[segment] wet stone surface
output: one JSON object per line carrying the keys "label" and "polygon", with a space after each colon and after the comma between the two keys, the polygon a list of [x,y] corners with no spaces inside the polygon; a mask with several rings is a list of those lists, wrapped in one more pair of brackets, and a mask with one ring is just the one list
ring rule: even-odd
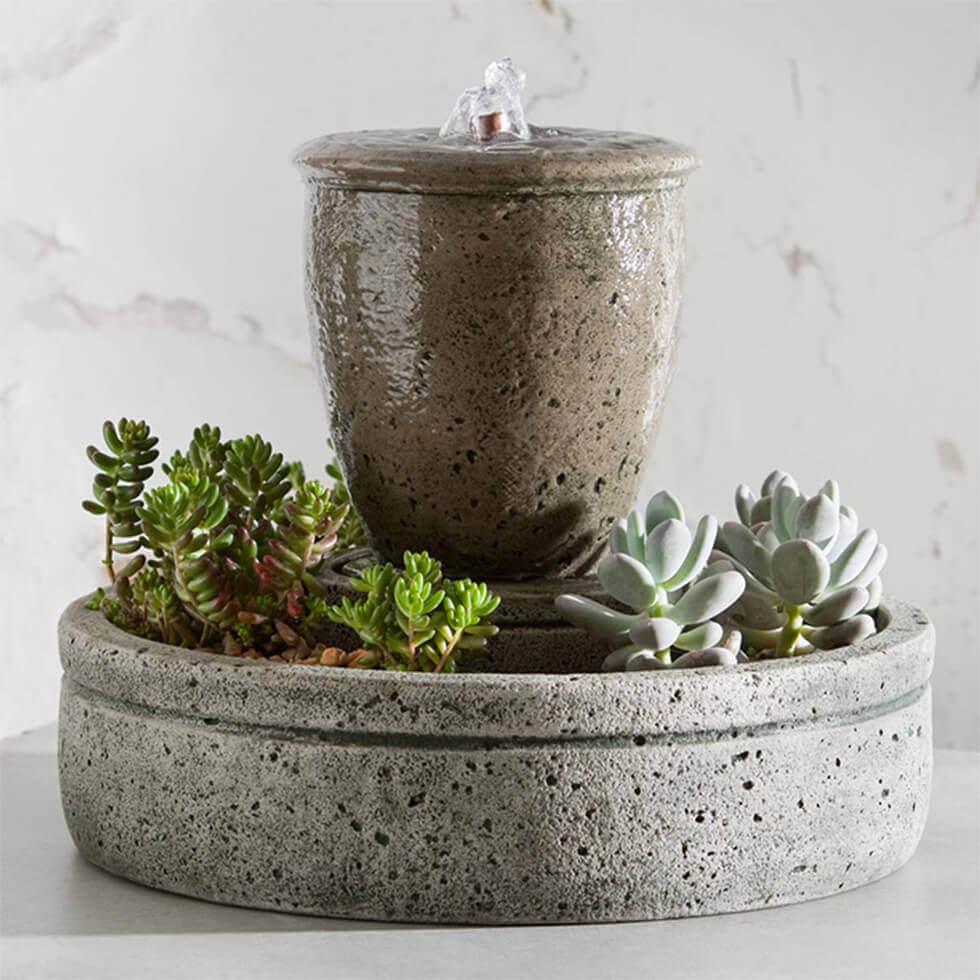
{"label": "wet stone surface", "polygon": [[[663,142],[642,137],[620,147],[611,134],[580,132],[542,153],[534,138],[502,152],[440,148],[422,132],[414,157],[409,134],[390,134],[389,153],[338,137],[307,164],[307,300],[313,327],[314,357],[326,395],[331,429],[344,472],[375,549],[388,559],[424,547],[439,555],[450,572],[505,578],[568,576],[588,571],[598,559],[611,524],[634,500],[641,467],[656,433],[672,370],[683,268],[683,181],[677,158],[662,159]],[[369,169],[400,147],[402,171],[381,177]],[[525,175],[531,186],[503,187],[494,182]],[[414,178],[435,182],[419,194],[411,189]],[[639,160],[647,168],[638,176],[629,169]],[[584,192],[597,180],[610,190]]]}

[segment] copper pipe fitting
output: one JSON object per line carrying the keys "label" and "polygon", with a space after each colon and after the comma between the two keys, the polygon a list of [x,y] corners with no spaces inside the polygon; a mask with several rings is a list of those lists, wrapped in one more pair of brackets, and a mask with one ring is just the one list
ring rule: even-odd
{"label": "copper pipe fitting", "polygon": [[509,122],[507,113],[500,111],[476,116],[474,123],[475,135],[481,141],[490,141],[497,133],[507,130]]}

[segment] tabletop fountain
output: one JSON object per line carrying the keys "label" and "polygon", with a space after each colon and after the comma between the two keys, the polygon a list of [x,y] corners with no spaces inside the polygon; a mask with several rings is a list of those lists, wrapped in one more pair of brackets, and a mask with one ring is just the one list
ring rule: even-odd
{"label": "tabletop fountain", "polygon": [[[410,921],[504,923],[616,921],[741,910],[829,895],[891,873],[912,855],[925,824],[931,769],[932,626],[920,610],[881,594],[886,550],[829,481],[808,497],[788,474],[774,470],[757,494],[740,484],[733,521],[705,516],[691,529],[678,499],[664,490],[630,514],[671,379],[682,284],[685,180],[698,163],[691,150],[651,135],[529,125],[520,102],[524,76],[507,60],[488,67],[483,85],[464,91],[443,128],[333,134],[304,145],[294,157],[308,188],[306,286],[314,353],[338,458],[334,490],[308,478],[256,435],[230,441],[207,425],[163,467],[168,483],[148,491],[157,442],[143,422],[106,423],[89,510],[104,517],[111,590],[75,601],[61,618],[60,774],[66,821],[80,851],[98,866],[144,884],[213,901],[330,916]],[[358,548],[339,548],[338,533],[357,514]]]}
{"label": "tabletop fountain", "polygon": [[[682,284],[684,182],[698,162],[690,150],[665,140],[637,134],[527,126],[520,104],[523,76],[507,62],[490,65],[484,87],[466,90],[443,129],[337,134],[308,143],[295,155],[308,187],[307,286],[315,359],[325,393],[334,443],[371,546],[385,559],[397,559],[405,550],[429,549],[452,571],[497,580],[503,634],[490,651],[499,662],[531,664],[557,650],[554,640],[526,627],[549,625],[565,638],[559,661],[568,671],[582,666],[584,635],[563,625],[552,601],[559,592],[596,590],[591,576],[614,522],[635,500],[641,468],[655,436],[672,371]],[[349,558],[338,557],[336,572],[351,571]]]}

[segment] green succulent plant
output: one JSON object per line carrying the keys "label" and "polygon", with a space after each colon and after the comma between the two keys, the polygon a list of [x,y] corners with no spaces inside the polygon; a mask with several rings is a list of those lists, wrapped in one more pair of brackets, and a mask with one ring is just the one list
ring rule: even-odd
{"label": "green succulent plant", "polygon": [[148,491],[140,511],[146,543],[156,557],[157,566],[169,578],[177,597],[190,617],[202,625],[205,639],[209,627],[219,632],[231,629],[237,622],[237,615],[241,608],[223,559],[234,540],[234,526],[223,524],[228,514],[228,501],[222,494],[220,485],[203,473],[189,467],[174,469],[170,484]]}
{"label": "green succulent plant", "polygon": [[259,435],[249,435],[226,444],[223,463],[223,483],[229,509],[243,514],[247,525],[257,531],[267,529],[268,523],[275,518],[279,504],[294,487],[291,477],[291,466],[283,460],[283,454],[274,452],[272,446]]}
{"label": "green succulent plant", "polygon": [[152,464],[159,454],[155,447],[158,441],[145,422],[124,418],[115,423],[107,420],[103,426],[104,451],[92,445],[87,448],[88,457],[98,470],[93,482],[93,499],[83,501],[83,507],[92,514],[105,516],[105,541],[103,561],[112,582],[116,577],[114,554],[134,554],[139,550],[142,531],[139,514],[139,503],[146,481],[153,473]]}
{"label": "green succulent plant", "polygon": [[114,595],[107,595],[99,588],[88,606],[94,609],[100,609],[111,622],[130,633],[176,645],[193,646],[197,644],[197,634],[189,624],[183,607],[170,580],[156,568],[145,565],[144,556],[138,556],[140,567],[135,571],[117,576]]}
{"label": "green succulent plant", "polygon": [[227,447],[221,438],[221,432],[219,428],[204,424],[193,430],[192,438],[186,454],[176,450],[169,462],[161,465],[166,476],[173,476],[176,471],[183,469],[192,469],[213,479],[217,478],[222,470]]}
{"label": "green succulent plant", "polygon": [[[330,665],[449,673],[455,671],[462,652],[481,648],[498,630],[488,620],[500,601],[483,583],[444,579],[440,563],[425,553],[405,553],[403,569],[387,564],[366,568],[353,583],[362,598],[329,604],[315,575],[326,554],[346,536],[347,547],[364,543],[361,525],[345,529],[351,509],[350,495],[335,462],[327,464],[333,487],[306,478],[301,463],[288,463],[258,434],[226,442],[217,426],[196,427],[187,450],[174,453],[162,469],[167,482],[145,491],[145,485],[152,475],[156,441],[145,422],[122,421],[104,426],[105,451],[90,447],[89,456],[99,470],[86,509],[106,518],[106,562],[114,590],[98,590],[88,604],[127,632],[168,643],[253,656]],[[322,644],[319,634],[329,622],[346,624],[359,634],[365,648],[347,652]],[[121,569],[112,564],[116,554],[131,556]]]}
{"label": "green succulent plant", "polygon": [[626,609],[610,607],[583,596],[567,594],[556,598],[556,606],[565,618],[617,646],[602,665],[607,670],[635,670],[734,664],[738,653],[720,645],[725,630],[714,619],[731,606],[745,590],[745,579],[734,568],[708,565],[719,526],[713,516],[702,517],[693,533],[688,529],[680,502],[666,490],[652,496],[643,513],[637,510],[615,524],[610,535],[610,554],[600,563],[596,575],[610,597]]}
{"label": "green succulent plant", "polygon": [[816,494],[807,498],[789,475],[777,469],[766,478],[759,499],[743,484],[736,489],[735,498],[740,521],[726,522],[719,535],[717,560],[728,561],[746,578],[746,592],[733,609],[730,617],[743,634],[743,641],[753,650],[764,655],[791,656],[817,649],[831,649],[860,641],[876,631],[873,615],[882,594],[881,572],[888,555],[873,529],[861,529],[854,509],[841,503],[838,482],[829,479]]}
{"label": "green succulent plant", "polygon": [[315,593],[320,587],[312,572],[336,543],[339,530],[348,512],[348,505],[336,499],[332,491],[316,481],[306,481],[299,485],[289,498],[284,499],[276,524],[269,536],[266,553],[258,560],[255,567],[262,586],[276,595],[284,596],[292,590],[303,588]]}
{"label": "green succulent plant", "polygon": [[762,483],[760,494],[757,498],[753,491],[745,484],[739,484],[735,491],[736,510],[739,518],[744,525],[748,527],[770,520],[772,500],[772,496],[777,486],[784,482],[796,485],[794,480],[782,470],[776,469],[769,473]]}
{"label": "green succulent plant", "polygon": [[333,492],[336,500],[349,505],[348,515],[338,533],[337,550],[343,552],[365,547],[368,543],[365,529],[362,521],[353,504],[350,493],[337,459],[333,458],[327,464],[325,468],[326,474],[330,478]]}
{"label": "green succulent plant", "polygon": [[[257,655],[309,654],[317,647],[316,630],[326,621],[314,573],[335,542],[350,504],[317,481],[306,480],[300,464],[289,464],[258,434],[225,442],[219,428],[205,425],[196,428],[186,452],[176,452],[162,467],[166,483],[143,492],[152,474],[156,441],[145,422],[122,421],[104,425],[106,452],[90,446],[89,457],[99,470],[86,510],[106,517],[106,561],[115,590],[109,595],[100,589],[90,602],[124,630],[169,643],[210,649],[247,650]],[[113,553],[133,556],[120,570],[113,568]]]}
{"label": "green succulent plant", "polygon": [[363,570],[351,584],[363,597],[359,599],[343,598],[339,604],[324,609],[331,621],[347,626],[358,634],[365,649],[376,657],[379,664],[389,669],[443,673],[455,673],[461,652],[482,649],[498,629],[487,620],[499,604],[499,599],[482,583],[444,579],[440,563],[425,553],[405,552],[402,569],[397,569],[390,563],[374,565]]}

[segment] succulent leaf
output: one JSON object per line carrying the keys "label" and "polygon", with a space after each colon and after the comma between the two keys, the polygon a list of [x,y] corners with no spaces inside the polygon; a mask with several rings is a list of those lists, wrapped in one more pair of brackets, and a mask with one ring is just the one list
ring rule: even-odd
{"label": "succulent leaf", "polygon": [[797,606],[809,602],[826,588],[830,580],[831,571],[830,566],[820,549],[810,541],[802,539],[792,539],[781,544],[772,555],[772,580],[775,589],[783,600]]}
{"label": "succulent leaf", "polygon": [[866,608],[870,597],[867,589],[860,587],[848,587],[830,595],[815,606],[806,615],[806,621],[811,625],[820,627],[833,625],[858,614]]}
{"label": "succulent leaf", "polygon": [[718,527],[717,521],[712,515],[706,515],[699,521],[690,547],[686,556],[677,571],[661,583],[668,592],[685,587],[701,573],[710,555],[716,539]]}
{"label": "succulent leaf", "polygon": [[728,571],[735,570],[735,563],[726,557],[720,558],[705,565],[700,574],[699,578],[706,578],[724,571]]}
{"label": "succulent leaf", "polygon": [[635,614],[629,614],[610,609],[593,600],[583,596],[570,594],[557,596],[554,604],[564,617],[572,623],[588,630],[597,636],[609,639],[627,638],[630,628],[642,618]]}
{"label": "succulent leaf", "polygon": [[862,571],[845,583],[856,587],[867,587],[879,576],[887,561],[887,550],[884,545],[878,544],[868,562]]}
{"label": "succulent leaf", "polygon": [[769,581],[771,572],[771,561],[769,552],[750,530],[738,522],[730,521],[723,524],[723,533],[725,545],[735,560],[761,581]]}
{"label": "succulent leaf", "polygon": [[647,533],[665,520],[672,518],[684,522],[684,511],[679,501],[669,491],[663,490],[652,496],[648,502],[645,513],[645,526]]}
{"label": "succulent leaf", "polygon": [[781,542],[792,540],[796,535],[797,516],[803,502],[803,498],[796,489],[784,482],[779,484],[772,498],[772,510],[771,521],[773,529]]}
{"label": "succulent leaf", "polygon": [[757,501],[755,495],[745,483],[737,485],[735,492],[735,498],[736,510],[741,521],[744,525],[749,526],[753,523],[752,516],[753,507]]}
{"label": "succulent leaf", "polygon": [[691,533],[686,524],[674,518],[668,518],[657,525],[648,533],[645,551],[646,567],[655,583],[665,582],[677,573],[684,562],[692,543]]}
{"label": "succulent leaf", "polygon": [[647,650],[658,651],[668,650],[674,644],[681,632],[681,627],[672,620],[664,617],[656,617],[643,620],[632,627],[629,632],[630,640],[639,647]]}
{"label": "succulent leaf", "polygon": [[795,482],[789,474],[782,470],[777,468],[769,473],[764,480],[762,486],[762,497],[770,497],[774,495],[778,486],[782,483],[788,482],[792,489],[797,489]]}
{"label": "succulent leaf", "polygon": [[629,553],[629,540],[627,528],[627,523],[625,519],[620,518],[615,521],[610,532],[609,539],[609,545],[611,553]]}
{"label": "succulent leaf", "polygon": [[712,619],[700,625],[689,629],[679,635],[674,642],[674,646],[685,651],[691,651],[700,650],[718,645],[722,640],[724,633],[723,627]]}
{"label": "succulent leaf", "polygon": [[845,505],[839,508],[839,528],[838,533],[832,544],[825,552],[829,561],[834,562],[840,555],[852,542],[858,533],[859,527],[857,516],[853,509]]}
{"label": "succulent leaf", "polygon": [[599,565],[597,571],[597,578],[609,595],[638,612],[649,608],[657,599],[657,587],[652,575],[643,563],[629,555],[623,554],[615,554],[606,556]]}
{"label": "succulent leaf", "polygon": [[869,595],[868,601],[863,611],[873,612],[878,609],[881,601],[883,590],[881,577],[877,577],[866,587]]}
{"label": "succulent leaf", "polygon": [[840,525],[839,514],[839,507],[829,496],[819,493],[806,501],[800,508],[797,521],[796,534],[799,538],[807,539],[823,549],[832,543],[838,533]]}
{"label": "succulent leaf", "polygon": [[735,571],[720,573],[701,580],[690,587],[668,613],[669,617],[681,625],[701,623],[722,613],[738,599],[745,589],[745,581],[742,575]]}
{"label": "succulent leaf", "polygon": [[632,511],[627,520],[627,554],[638,561],[642,562],[645,555],[645,531],[639,511]]}
{"label": "succulent leaf", "polygon": [[874,634],[875,626],[873,619],[869,615],[861,614],[832,625],[816,629],[808,634],[807,639],[816,648],[826,650],[834,649],[856,643]]}
{"label": "succulent leaf", "polygon": [[851,542],[832,563],[830,585],[834,587],[850,584],[867,566],[875,552],[878,541],[877,533],[872,529],[868,528],[859,532]]}
{"label": "succulent leaf", "polygon": [[819,492],[829,497],[838,509],[840,506],[840,488],[837,480],[829,479],[824,483]]}

